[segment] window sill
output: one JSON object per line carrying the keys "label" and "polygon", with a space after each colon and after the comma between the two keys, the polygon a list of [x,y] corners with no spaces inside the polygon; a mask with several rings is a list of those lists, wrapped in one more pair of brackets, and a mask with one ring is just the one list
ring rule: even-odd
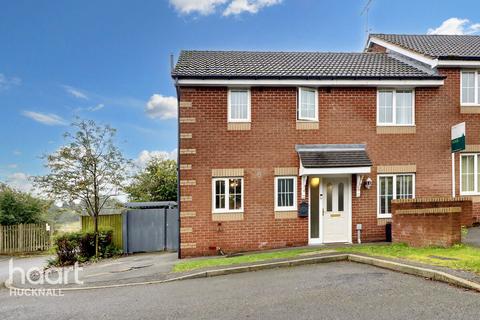
{"label": "window sill", "polygon": [[213,212],[212,215],[212,221],[240,221],[244,219],[244,215],[243,212],[237,212],[219,213]]}
{"label": "window sill", "polygon": [[390,219],[392,218],[392,214],[382,214],[384,215],[377,214],[377,219]]}
{"label": "window sill", "polygon": [[480,112],[480,105],[462,105],[461,104],[460,113],[465,114],[479,114]]}
{"label": "window sill", "polygon": [[251,123],[249,122],[228,122],[227,126],[227,130],[230,131],[246,131],[251,130]]}
{"label": "window sill", "polygon": [[405,126],[391,125],[393,126],[385,126],[381,125],[383,126],[377,126],[376,129],[377,134],[415,134],[416,132],[416,127],[415,125]]}
{"label": "window sill", "polygon": [[277,211],[276,209],[275,214],[275,219],[296,219],[297,217],[297,211]]}
{"label": "window sill", "polygon": [[319,122],[317,121],[311,121],[301,120],[297,120],[296,123],[296,129],[299,130],[318,130],[319,128]]}
{"label": "window sill", "polygon": [[473,196],[480,196],[480,193],[468,193],[460,192],[460,196],[466,197]]}
{"label": "window sill", "polygon": [[290,212],[295,211],[295,212],[297,211],[297,207],[275,207],[274,211],[277,212]]}

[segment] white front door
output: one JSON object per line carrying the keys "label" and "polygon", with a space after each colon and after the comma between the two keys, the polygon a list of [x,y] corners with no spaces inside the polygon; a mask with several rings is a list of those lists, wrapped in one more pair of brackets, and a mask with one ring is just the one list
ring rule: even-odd
{"label": "white front door", "polygon": [[351,242],[351,179],[347,177],[324,177],[322,180],[323,194],[321,202],[322,206],[322,233],[323,243],[347,242]]}

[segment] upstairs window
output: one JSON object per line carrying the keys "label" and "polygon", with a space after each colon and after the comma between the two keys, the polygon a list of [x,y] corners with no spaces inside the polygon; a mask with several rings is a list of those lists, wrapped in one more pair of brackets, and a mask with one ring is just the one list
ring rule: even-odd
{"label": "upstairs window", "polygon": [[214,213],[243,212],[243,178],[216,178],[212,180],[213,210]]}
{"label": "upstairs window", "polygon": [[230,89],[228,96],[228,122],[250,122],[251,107],[250,96],[250,89]]}
{"label": "upstairs window", "polygon": [[377,124],[380,125],[414,125],[414,94],[413,90],[401,90],[383,89],[378,91],[377,98]]}
{"label": "upstairs window", "polygon": [[478,86],[479,88],[480,82],[478,78],[480,75],[478,71],[461,71],[461,105],[480,105],[479,93]]}
{"label": "upstairs window", "polygon": [[317,90],[312,88],[298,88],[298,103],[297,118],[298,120],[313,121],[318,121],[318,101]]}

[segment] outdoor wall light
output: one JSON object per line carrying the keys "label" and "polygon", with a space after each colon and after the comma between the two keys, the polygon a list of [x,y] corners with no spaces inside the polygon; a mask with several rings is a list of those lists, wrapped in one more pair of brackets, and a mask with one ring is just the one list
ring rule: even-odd
{"label": "outdoor wall light", "polygon": [[316,187],[319,186],[320,180],[318,177],[313,177],[312,179],[311,177],[311,181],[310,183],[312,187]]}
{"label": "outdoor wall light", "polygon": [[372,179],[369,177],[368,177],[365,182],[365,187],[366,189],[370,189],[372,186]]}

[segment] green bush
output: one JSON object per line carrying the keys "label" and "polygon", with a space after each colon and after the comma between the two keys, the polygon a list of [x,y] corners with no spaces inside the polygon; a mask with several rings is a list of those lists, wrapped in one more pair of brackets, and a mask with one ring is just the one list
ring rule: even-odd
{"label": "green bush", "polygon": [[82,237],[81,233],[75,232],[71,233],[66,233],[59,236],[55,240],[55,249],[57,257],[57,263],[62,266],[74,264],[77,260],[79,252],[79,245]]}
{"label": "green bush", "polygon": [[[74,264],[76,262],[84,262],[90,260],[95,257],[95,236],[93,231],[89,231],[87,232],[77,232],[65,233],[59,236],[55,240],[55,250],[57,257],[54,261],[58,265],[62,266]],[[99,258],[106,258],[121,254],[121,250],[113,245],[113,231],[109,229],[99,231]]]}

